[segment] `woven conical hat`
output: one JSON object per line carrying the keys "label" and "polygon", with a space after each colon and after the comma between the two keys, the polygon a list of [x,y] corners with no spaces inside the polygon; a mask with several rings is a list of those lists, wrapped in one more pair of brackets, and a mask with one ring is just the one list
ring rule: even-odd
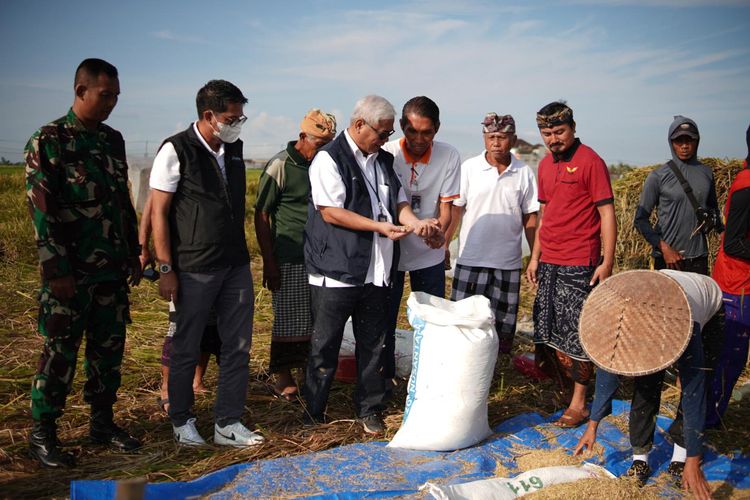
{"label": "woven conical hat", "polygon": [[616,374],[632,376],[646,375],[666,368],[679,358],[687,347],[693,328],[689,303],[683,290],[676,281],[665,274],[655,271],[637,270],[623,272],[612,276],[597,286],[585,301],[580,319],[579,329],[582,346],[590,358],[596,365]]}

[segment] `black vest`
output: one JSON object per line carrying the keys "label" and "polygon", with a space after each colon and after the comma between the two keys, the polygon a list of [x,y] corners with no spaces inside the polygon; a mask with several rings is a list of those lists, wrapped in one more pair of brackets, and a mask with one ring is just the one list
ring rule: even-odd
{"label": "black vest", "polygon": [[[308,272],[323,275],[345,283],[359,286],[364,285],[371,257],[373,237],[379,237],[374,232],[353,230],[325,222],[319,211],[315,209],[311,196],[308,205],[308,220],[305,227],[304,240],[305,265]],[[368,218],[374,219],[378,216],[372,213],[370,197],[363,172],[356,161],[343,132],[337,138],[321,149],[330,155],[336,164],[346,189],[346,197],[343,208],[357,213]],[[395,222],[397,218],[397,196],[401,185],[393,169],[393,156],[380,148],[376,162],[381,166],[380,172],[386,172],[386,179],[378,178],[378,182],[389,186],[389,200],[382,200]],[[394,280],[399,257],[399,242],[394,242],[393,258],[390,273],[390,284]]]}
{"label": "black vest", "polygon": [[231,144],[225,144],[225,168],[227,179],[225,183],[215,157],[209,153],[198,137],[191,123],[188,129],[167,139],[174,147],[180,163],[180,181],[172,199],[169,216],[172,263],[177,270],[191,272],[204,272],[247,264],[250,260],[244,232],[246,179],[245,167],[242,155],[242,141],[238,140]]}

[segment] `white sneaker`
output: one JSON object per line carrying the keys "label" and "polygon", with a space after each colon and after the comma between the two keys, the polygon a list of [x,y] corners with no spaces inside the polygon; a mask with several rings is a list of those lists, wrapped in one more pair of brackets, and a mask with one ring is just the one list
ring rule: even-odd
{"label": "white sneaker", "polygon": [[177,427],[173,426],[174,438],[178,444],[189,446],[199,446],[207,444],[201,436],[195,426],[196,418],[191,418],[182,426]]}
{"label": "white sneaker", "polygon": [[214,443],[217,445],[225,445],[238,447],[253,446],[261,444],[265,441],[264,437],[247,429],[240,421],[223,427],[215,423]]}

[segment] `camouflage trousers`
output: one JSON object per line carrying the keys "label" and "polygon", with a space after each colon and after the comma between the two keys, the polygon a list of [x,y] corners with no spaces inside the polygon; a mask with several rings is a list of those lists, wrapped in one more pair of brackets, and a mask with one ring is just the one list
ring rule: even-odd
{"label": "camouflage trousers", "polygon": [[87,378],[84,388],[84,400],[93,406],[111,406],[116,400],[116,394],[121,382],[120,368],[124,350],[126,323],[130,323],[128,293],[128,288],[125,282],[105,282],[76,286],[75,296],[66,302],[56,298],[44,283],[39,296],[40,305],[38,323],[38,329],[45,340],[37,371],[32,383],[31,398],[32,418],[37,421],[56,420],[63,412],[67,396],[71,389],[76,367],[77,354],[85,334],[86,341],[84,368]]}

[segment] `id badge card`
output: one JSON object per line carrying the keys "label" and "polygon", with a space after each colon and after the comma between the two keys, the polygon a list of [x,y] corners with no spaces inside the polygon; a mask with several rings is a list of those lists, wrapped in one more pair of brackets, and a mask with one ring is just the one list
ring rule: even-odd
{"label": "id badge card", "polygon": [[414,214],[418,214],[421,213],[421,195],[417,194],[412,194],[411,197],[411,208]]}
{"label": "id badge card", "polygon": [[[388,219],[386,215],[382,213],[379,213],[377,217],[377,221],[380,222],[388,222]],[[378,233],[378,236],[383,237],[385,237],[386,236],[381,233]]]}

